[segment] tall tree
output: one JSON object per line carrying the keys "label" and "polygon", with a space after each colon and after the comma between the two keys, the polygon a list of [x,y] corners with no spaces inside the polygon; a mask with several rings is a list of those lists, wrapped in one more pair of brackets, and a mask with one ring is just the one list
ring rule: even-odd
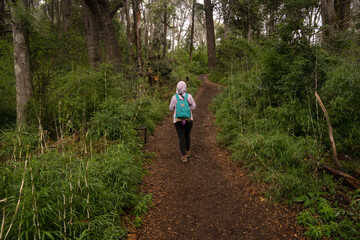
{"label": "tall tree", "polygon": [[25,27],[24,16],[24,12],[22,11],[27,11],[28,3],[24,0],[18,0],[13,2],[11,9],[12,30],[14,50],[14,64],[16,83],[17,122],[18,127],[26,123],[26,109],[29,102],[32,96],[33,90],[32,80],[32,76],[30,64],[30,57],[28,39],[28,35],[27,31]]}
{"label": "tall tree", "polygon": [[0,0],[0,37],[3,37],[5,34],[5,30],[6,26],[5,21],[6,17],[5,4],[5,0]]}
{"label": "tall tree", "polygon": [[139,68],[140,67],[141,69],[142,65],[141,44],[142,40],[141,39],[141,17],[140,4],[140,0],[132,0],[133,9],[133,13],[134,21],[133,20],[134,26],[134,44],[136,47],[136,62]]}
{"label": "tall tree", "polygon": [[211,2],[211,0],[204,0],[205,19],[206,21],[206,35],[207,43],[208,61],[209,69],[212,69],[216,67],[216,52],[215,39],[215,35],[213,19],[213,10],[214,6]]}
{"label": "tall tree", "polygon": [[82,8],[82,13],[85,30],[87,49],[89,62],[92,67],[97,67],[103,62],[103,58],[101,49],[99,33],[97,24],[94,21],[92,16],[90,10],[86,4],[84,4]]}
{"label": "tall tree", "polygon": [[193,0],[192,10],[191,17],[191,23],[190,40],[190,49],[189,53],[190,63],[192,60],[193,49],[194,41],[194,35],[195,19],[195,14],[196,0]]}
{"label": "tall tree", "polygon": [[163,28],[163,46],[162,59],[165,59],[167,50],[167,32],[168,20],[167,5],[167,1],[164,1],[164,11]]}
{"label": "tall tree", "polygon": [[321,13],[323,24],[327,26],[324,32],[324,40],[327,41],[333,37],[335,33],[344,31],[348,30],[350,21],[350,12],[351,0],[321,0]]}
{"label": "tall tree", "polygon": [[[105,50],[106,54],[104,60],[115,65],[115,67],[119,67],[121,60],[121,53],[112,18],[115,11],[110,11],[109,5],[107,0],[84,0],[84,2],[88,8],[90,12],[90,17],[94,27],[95,27],[94,31],[87,31],[92,33],[97,34],[100,41],[98,44],[102,44]],[[116,8],[122,7],[122,5],[117,5]]]}
{"label": "tall tree", "polygon": [[67,31],[70,25],[71,21],[71,0],[61,0],[61,23],[63,31]]}
{"label": "tall tree", "polygon": [[125,0],[124,7],[126,22],[126,29],[127,39],[130,44],[132,42],[131,29],[131,24],[129,11],[130,7],[130,0]]}

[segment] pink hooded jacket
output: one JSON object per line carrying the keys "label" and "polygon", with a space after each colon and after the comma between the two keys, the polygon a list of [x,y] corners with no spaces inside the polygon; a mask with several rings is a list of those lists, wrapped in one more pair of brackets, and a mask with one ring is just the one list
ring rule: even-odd
{"label": "pink hooded jacket", "polygon": [[[183,81],[181,81],[177,83],[176,94],[179,94],[179,98],[182,99],[184,99],[186,91],[186,83]],[[169,107],[170,111],[174,111],[173,122],[176,123],[175,117],[176,113],[176,108],[177,100],[175,95],[173,95],[172,99],[171,99]],[[193,116],[192,111],[193,110],[196,108],[196,104],[191,94],[188,94],[188,100],[187,98],[190,107],[191,113],[191,120],[193,120]]]}

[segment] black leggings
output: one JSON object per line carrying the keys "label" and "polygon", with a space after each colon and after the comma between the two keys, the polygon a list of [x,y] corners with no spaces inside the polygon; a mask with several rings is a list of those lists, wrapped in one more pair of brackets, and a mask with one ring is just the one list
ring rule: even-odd
{"label": "black leggings", "polygon": [[182,155],[184,155],[186,154],[185,150],[188,151],[189,151],[190,147],[190,133],[192,128],[193,122],[194,121],[190,121],[183,125],[182,126],[182,122],[178,122],[174,123],[176,129],[179,137],[179,142],[180,148]]}

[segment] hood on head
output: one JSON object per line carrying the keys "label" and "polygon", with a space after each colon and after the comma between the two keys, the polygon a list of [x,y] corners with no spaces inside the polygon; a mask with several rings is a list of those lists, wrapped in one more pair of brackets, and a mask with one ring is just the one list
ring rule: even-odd
{"label": "hood on head", "polygon": [[176,94],[177,93],[181,95],[186,92],[186,83],[183,81],[179,81],[181,82],[178,82],[176,90]]}

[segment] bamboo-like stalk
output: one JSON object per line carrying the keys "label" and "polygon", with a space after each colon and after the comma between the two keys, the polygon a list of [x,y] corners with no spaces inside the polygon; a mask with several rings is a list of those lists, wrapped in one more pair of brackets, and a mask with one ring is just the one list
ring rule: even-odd
{"label": "bamboo-like stalk", "polygon": [[60,138],[62,149],[63,150],[64,150],[64,146],[63,139],[64,137],[62,124],[60,120],[61,118],[60,111],[61,101],[59,101],[58,110],[59,123],[60,133]]}
{"label": "bamboo-like stalk", "polygon": [[89,165],[89,161],[87,161],[87,163],[84,176],[85,184],[85,186],[87,190],[87,197],[86,201],[87,205],[87,213],[88,227],[88,231],[90,231],[90,212],[89,205],[90,199],[89,194],[89,190],[87,178],[88,169]]}
{"label": "bamboo-like stalk", "polygon": [[[61,216],[60,207],[60,203],[59,198],[57,198],[58,200],[58,216],[59,226],[61,226],[60,224],[61,224]],[[60,236],[63,235],[63,232],[61,227],[60,228]]]}
{"label": "bamboo-like stalk", "polygon": [[13,155],[12,153],[12,158],[15,162],[17,158],[16,156],[16,152],[17,146],[15,140],[13,140],[14,146]]}
{"label": "bamboo-like stalk", "polygon": [[72,222],[73,218],[72,214],[73,216],[73,210],[72,206],[73,198],[73,193],[72,189],[73,190],[72,184],[71,180],[72,182],[72,176],[71,159],[71,154],[70,157],[70,174],[69,179],[70,177],[69,182],[70,192],[71,192],[69,200],[70,210],[70,218],[69,223],[70,227],[69,232],[70,236],[71,236]]}
{"label": "bamboo-like stalk", "polygon": [[56,121],[56,117],[54,112],[54,119],[55,129],[58,142],[59,140],[59,133]]}
{"label": "bamboo-like stalk", "polygon": [[36,233],[38,234],[38,238],[41,240],[40,226],[39,225],[38,216],[37,211],[38,213],[37,206],[36,198],[35,193],[35,186],[34,181],[32,168],[30,168],[30,173],[32,189],[33,207],[33,222],[35,230],[34,233],[34,239],[36,239]]}
{"label": "bamboo-like stalk", "polygon": [[4,240],[6,240],[7,237],[10,232],[11,229],[15,219],[18,212],[21,201],[21,197],[24,184],[26,175],[27,168],[28,158],[25,159],[24,167],[24,171],[22,180],[19,192],[19,196],[18,200],[13,217],[12,218],[10,225],[4,238]]}
{"label": "bamboo-like stalk", "polygon": [[5,203],[5,206],[3,208],[3,215],[2,222],[0,230],[0,240],[1,240],[4,232],[4,229],[6,217],[5,218],[6,214],[6,208],[7,198],[0,200],[0,203],[3,202]]}
{"label": "bamboo-like stalk", "polygon": [[44,148],[47,148],[46,143],[44,132],[41,122],[41,119],[39,115],[36,107],[34,103],[34,107],[35,111],[38,121],[38,125],[40,136],[39,142],[40,142],[41,151],[42,155],[44,152]]}
{"label": "bamboo-like stalk", "polygon": [[19,220],[20,223],[18,227],[18,240],[21,240],[20,236],[21,238],[21,233],[22,221],[23,215],[25,211],[24,212],[25,206],[25,204],[22,205],[22,210],[20,218],[20,222]]}
{"label": "bamboo-like stalk", "polygon": [[19,124],[17,135],[17,137],[20,149],[19,154],[19,159],[21,159],[22,155],[22,146],[20,137],[21,129],[21,125]]}
{"label": "bamboo-like stalk", "polygon": [[[67,232],[66,215],[66,200],[65,189],[63,189],[63,223],[64,235],[64,239],[68,239],[66,237]],[[67,171],[68,167],[68,165],[66,162],[66,167],[65,171]]]}

